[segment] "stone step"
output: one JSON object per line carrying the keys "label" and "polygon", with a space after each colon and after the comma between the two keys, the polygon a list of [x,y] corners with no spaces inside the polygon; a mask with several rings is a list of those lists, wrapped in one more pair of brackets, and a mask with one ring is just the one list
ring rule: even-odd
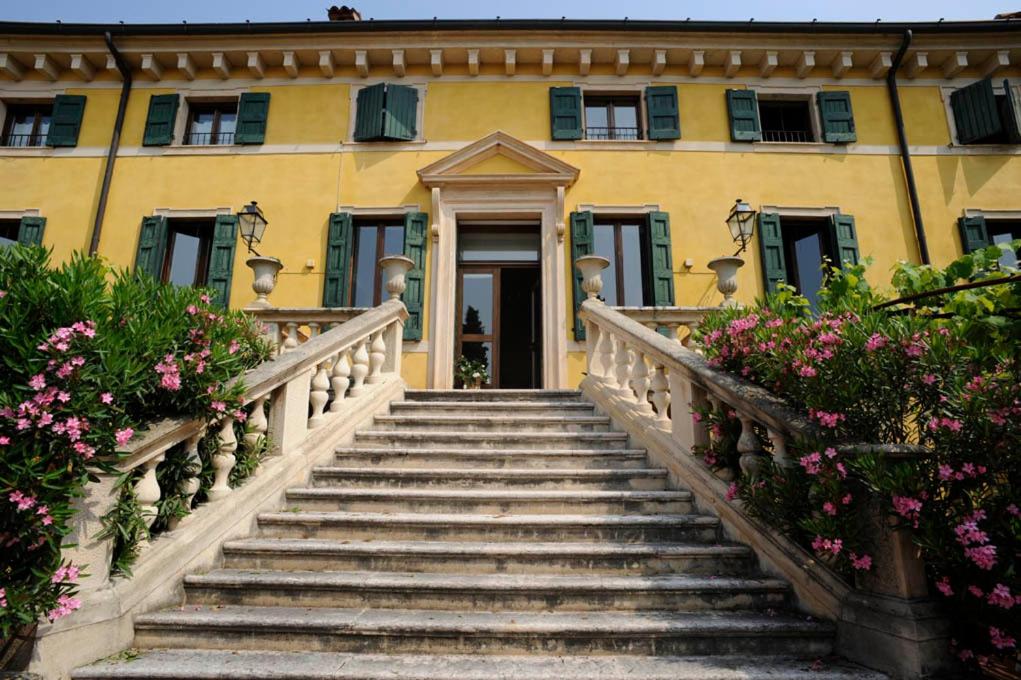
{"label": "stone step", "polygon": [[424,512],[502,514],[549,514],[553,513],[582,514],[625,514],[690,513],[693,508],[690,492],[671,491],[593,490],[588,489],[546,490],[523,489],[373,488],[330,487],[292,488],[286,494],[288,510],[318,511],[333,510],[353,512]]}
{"label": "stone step", "polygon": [[433,448],[449,445],[482,449],[533,449],[540,448],[561,449],[622,448],[627,446],[628,434],[619,432],[468,432],[447,429],[414,431],[368,430],[360,431],[355,434],[355,445],[365,445],[370,447],[389,446],[400,448]]}
{"label": "stone step", "polygon": [[414,414],[408,415],[375,415],[373,427],[378,430],[418,431],[429,430],[456,430],[460,432],[550,432],[554,433],[569,432],[606,432],[610,430],[610,420],[607,416],[585,415],[503,415],[487,414],[483,415],[465,414]]}
{"label": "stone step", "polygon": [[862,668],[829,660],[820,664],[798,658],[728,657],[693,656],[689,657],[585,656],[495,656],[473,655],[367,654],[166,649],[146,651],[129,663],[121,661],[105,661],[74,671],[72,680],[257,680],[738,680],[883,680],[885,676]]}
{"label": "stone step", "polygon": [[589,612],[647,610],[662,611],[718,611],[782,608],[787,602],[788,586],[782,581],[764,578],[686,576],[613,576],[525,574],[450,574],[362,571],[292,571],[219,569],[206,574],[185,576],[184,582],[187,604],[260,606],[267,607],[297,606],[331,608],[413,609],[455,611],[564,611]]}
{"label": "stone step", "polygon": [[443,401],[439,400],[419,401],[398,401],[390,403],[390,412],[395,415],[424,415],[447,414],[478,415],[492,414],[553,415],[594,415],[595,407],[591,402],[570,400],[530,401],[476,401],[468,403],[462,400]]}
{"label": "stone step", "polygon": [[487,574],[494,573],[514,574],[567,573],[621,575],[661,575],[679,573],[694,575],[742,575],[750,572],[752,552],[745,546],[734,545],[649,543],[645,544],[597,543],[524,543],[417,541],[278,539],[247,538],[228,542],[224,545],[224,567],[241,569],[389,571]]}
{"label": "stone step", "polygon": [[370,467],[384,465],[389,468],[397,467],[484,468],[498,469],[507,468],[614,469],[647,467],[647,457],[643,449],[571,449],[561,450],[491,449],[487,450],[448,448],[427,449],[369,448],[354,448],[346,447],[336,449],[335,461],[342,467]]}
{"label": "stone step", "polygon": [[531,542],[574,541],[583,542],[612,541],[625,543],[690,541],[716,543],[719,526],[718,519],[710,516],[682,514],[678,515],[496,515],[427,513],[290,512],[261,513],[258,519],[261,536],[286,538],[422,540],[473,541],[512,541]]}
{"label": "stone step", "polygon": [[802,617],[742,612],[453,612],[430,610],[300,608],[196,605],[138,616],[135,620],[135,647],[285,651],[469,654],[636,655],[746,655],[819,657],[829,653],[832,647],[832,626]]}
{"label": "stone step", "polygon": [[576,469],[534,469],[406,468],[373,468],[322,466],[313,469],[312,485],[317,487],[332,486],[367,488],[491,489],[532,489],[537,490],[598,489],[663,490],[666,486],[668,476],[666,470],[653,468],[580,470]]}
{"label": "stone step", "polygon": [[578,390],[565,390],[551,389],[547,390],[509,389],[488,389],[484,390],[406,390],[404,397],[404,401],[447,401],[470,402],[515,401],[533,402],[538,401],[583,401],[582,393]]}

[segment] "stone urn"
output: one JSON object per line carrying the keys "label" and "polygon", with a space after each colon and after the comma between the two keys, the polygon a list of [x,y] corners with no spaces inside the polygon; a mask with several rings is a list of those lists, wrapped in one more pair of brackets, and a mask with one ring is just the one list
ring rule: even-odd
{"label": "stone urn", "polygon": [[575,260],[575,264],[582,274],[582,289],[586,292],[588,299],[595,299],[598,295],[602,288],[601,271],[609,266],[609,260],[605,257],[594,255],[585,255],[579,257]]}
{"label": "stone urn", "polygon": [[382,257],[379,262],[383,277],[383,281],[390,299],[397,299],[406,291],[406,274],[414,265],[414,260],[402,255]]}
{"label": "stone urn", "polygon": [[246,264],[253,270],[254,276],[252,287],[258,297],[247,307],[262,309],[273,307],[267,298],[275,287],[278,273],[283,267],[281,261],[275,257],[259,256],[253,256],[246,259]]}
{"label": "stone urn", "polygon": [[736,256],[725,256],[716,258],[708,262],[707,266],[717,274],[717,288],[724,297],[722,307],[733,307],[738,305],[737,301],[733,297],[737,290],[737,270],[744,265],[744,260]]}

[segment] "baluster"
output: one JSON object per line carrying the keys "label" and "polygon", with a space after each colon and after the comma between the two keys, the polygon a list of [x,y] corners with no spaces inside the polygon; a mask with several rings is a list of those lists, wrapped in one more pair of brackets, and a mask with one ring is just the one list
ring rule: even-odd
{"label": "baluster", "polygon": [[309,322],[308,325],[310,330],[309,337],[310,339],[318,336],[321,332],[321,326],[319,322]]}
{"label": "baluster", "polygon": [[632,385],[633,385],[638,408],[641,413],[652,413],[652,407],[648,399],[650,383],[648,366],[646,363],[644,352],[637,347],[633,350],[634,362],[634,366],[632,372]]}
{"label": "baluster", "polygon": [[651,399],[656,409],[658,423],[661,427],[670,428],[670,419],[668,414],[668,410],[671,402],[671,394],[669,390],[669,384],[664,365],[658,361],[653,360],[653,369],[650,387],[652,391],[652,395]]}
{"label": "baluster", "polygon": [[327,371],[328,362],[324,361],[319,363],[312,379],[309,397],[312,413],[308,423],[310,428],[314,428],[323,424],[324,420],[323,414],[328,398],[328,390],[330,386],[328,369]]}
{"label": "baluster", "polygon": [[295,322],[287,322],[287,334],[281,346],[280,354],[284,354],[293,350],[298,346],[298,342],[297,338],[298,334],[298,324]]}
{"label": "baluster", "polygon": [[746,415],[738,414],[741,424],[741,433],[737,443],[737,449],[740,454],[739,463],[742,472],[753,481],[759,478],[765,461],[759,437],[755,432],[752,419]]}
{"label": "baluster", "polygon": [[335,412],[340,411],[342,407],[342,401],[345,399],[347,390],[351,382],[349,378],[351,374],[351,366],[349,360],[350,349],[344,349],[338,353],[334,360],[331,382],[334,393],[333,400],[330,405],[330,411]]}
{"label": "baluster", "polygon": [[161,490],[157,480],[156,471],[157,466],[164,460],[166,454],[160,454],[144,462],[144,473],[134,485],[134,493],[140,508],[140,513],[147,529],[152,527],[158,516],[158,509],[156,505],[161,497]]}
{"label": "baluster", "polygon": [[230,494],[231,490],[228,483],[230,473],[236,462],[235,452],[238,444],[233,427],[234,421],[233,416],[224,416],[218,437],[219,441],[218,451],[212,456],[212,465],[214,469],[214,483],[208,492],[209,500],[218,500]]}
{"label": "baluster", "polygon": [[608,328],[600,328],[597,346],[597,358],[596,365],[599,369],[597,374],[604,383],[610,383],[614,382],[614,363],[613,359],[614,345],[613,335]]}
{"label": "baluster", "polygon": [[370,370],[365,382],[369,384],[373,384],[381,382],[383,378],[381,370],[386,358],[386,344],[384,340],[384,331],[382,328],[372,336],[369,359]]}
{"label": "baluster", "polygon": [[186,440],[185,445],[186,463],[193,472],[192,476],[183,479],[178,488],[179,493],[183,496],[182,504],[189,514],[184,517],[173,517],[168,520],[168,530],[173,531],[184,521],[188,520],[191,516],[192,508],[192,502],[201,485],[199,477],[202,465],[198,449],[200,443],[205,433],[205,427],[197,433]]}
{"label": "baluster", "polygon": [[268,428],[268,421],[266,416],[264,407],[269,395],[264,395],[255,399],[252,405],[252,411],[248,418],[248,430],[244,436],[244,442],[249,451],[256,450],[262,445],[262,441],[265,439]]}
{"label": "baluster", "polygon": [[773,460],[780,468],[789,468],[793,466],[794,462],[787,450],[786,439],[783,434],[767,428],[768,437],[773,446]]}
{"label": "baluster", "polygon": [[629,397],[633,394],[629,386],[630,368],[630,351],[624,339],[618,339],[615,343],[615,352],[614,356],[616,379],[616,389],[621,395]]}
{"label": "baluster", "polygon": [[695,334],[701,324],[701,319],[696,319],[689,322],[687,325],[689,333],[687,337],[687,347],[699,354],[703,353],[699,343],[695,340]]}
{"label": "baluster", "polygon": [[263,324],[264,329],[264,333],[267,337],[271,345],[273,354],[278,355],[282,353],[283,335],[280,323],[271,322]]}
{"label": "baluster", "polygon": [[354,397],[360,395],[364,390],[363,383],[369,371],[369,354],[367,350],[368,339],[366,338],[359,341],[352,356],[353,362],[351,373],[353,385],[350,389],[350,396]]}
{"label": "baluster", "polygon": [[669,322],[664,324],[668,331],[668,338],[675,341],[679,341],[679,330],[680,324],[675,322]]}

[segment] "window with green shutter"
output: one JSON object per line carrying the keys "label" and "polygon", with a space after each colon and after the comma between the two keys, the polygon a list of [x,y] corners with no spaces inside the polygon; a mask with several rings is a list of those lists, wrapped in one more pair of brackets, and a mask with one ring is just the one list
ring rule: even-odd
{"label": "window with green shutter", "polygon": [[732,141],[739,142],[762,141],[762,136],[758,108],[757,96],[755,90],[741,89],[727,89],[726,94],[727,106],[730,124]]}
{"label": "window with green shutter", "polygon": [[323,303],[325,307],[342,307],[348,305],[350,284],[350,276],[353,248],[352,217],[350,213],[334,213],[330,215],[327,234],[324,293]]}
{"label": "window with green shutter", "polygon": [[774,292],[777,288],[777,284],[787,280],[787,273],[784,243],[779,213],[760,213],[758,218],[759,224],[759,239],[761,260],[765,291]]}
{"label": "window with green shutter", "polygon": [[580,306],[587,296],[582,287],[582,277],[580,272],[574,264],[579,257],[594,253],[594,239],[593,228],[594,222],[593,213],[588,211],[570,213],[570,229],[573,277],[574,327],[574,335],[576,342],[585,340],[585,325],[579,317]]}
{"label": "window with green shutter", "polygon": [[577,87],[551,87],[549,91],[551,135],[553,140],[579,140],[583,138],[582,119],[582,100],[581,89]]}
{"label": "window with green shutter", "polygon": [[856,133],[850,93],[845,91],[822,91],[817,93],[816,98],[821,121],[823,141],[830,143],[847,143],[856,141]]}
{"label": "window with green shutter", "polygon": [[215,220],[209,257],[208,272],[206,286],[212,289],[215,293],[214,303],[226,308],[229,304],[232,276],[236,247],[238,219],[237,215],[229,214],[227,215],[218,215]]}
{"label": "window with green shutter", "polygon": [[975,144],[1021,144],[1021,94],[1005,79],[1003,83],[1003,92],[995,91],[991,78],[986,78],[966,87],[958,89],[951,94],[950,102],[957,134],[957,142],[962,145]]}
{"label": "window with green shutter", "polygon": [[404,254],[415,263],[406,275],[406,289],[402,298],[410,316],[405,323],[403,337],[404,341],[421,341],[423,331],[422,321],[424,292],[424,277],[428,227],[428,214],[423,212],[413,212],[405,215]]}
{"label": "window with green shutter", "polygon": [[674,277],[672,263],[672,250],[669,214],[665,212],[654,211],[647,214],[647,248],[648,268],[651,281],[651,303],[655,306],[673,306],[675,297],[674,292]]}
{"label": "window with green shutter", "polygon": [[87,97],[80,95],[57,95],[54,100],[51,118],[46,142],[47,146],[56,147],[75,147],[77,144]]}
{"label": "window with green shutter", "polygon": [[648,136],[649,140],[673,140],[681,138],[679,115],[678,95],[676,86],[652,86],[645,89],[645,97],[647,117]]}
{"label": "window with green shutter", "polygon": [[961,217],[958,222],[963,252],[967,254],[984,248],[992,244],[989,236],[986,221],[983,216]]}
{"label": "window with green shutter", "polygon": [[354,141],[409,141],[417,138],[417,120],[419,100],[418,89],[409,86],[380,83],[360,89],[356,98]]}
{"label": "window with green shutter", "polygon": [[837,214],[830,217],[830,244],[831,254],[834,264],[843,265],[847,263],[853,265],[858,264],[860,258],[854,217],[846,214]]}
{"label": "window with green shutter", "polygon": [[839,214],[826,218],[782,217],[775,213],[759,213],[759,239],[764,285],[767,292],[774,292],[781,281],[793,286],[802,295],[807,298],[813,309],[817,306],[818,296],[824,282],[824,268],[834,265],[857,264],[860,260],[854,216]]}
{"label": "window with green shutter", "polygon": [[263,144],[265,137],[268,120],[268,112],[270,100],[270,93],[258,92],[256,93],[242,93],[239,99],[234,142],[238,144]]}
{"label": "window with green shutter", "polygon": [[169,145],[173,143],[176,119],[179,105],[179,94],[165,94],[161,95],[151,95],[143,139],[143,146]]}
{"label": "window with green shutter", "polygon": [[167,219],[161,216],[143,217],[141,225],[135,264],[136,271],[143,272],[155,278],[161,278],[167,242]]}
{"label": "window with green shutter", "polygon": [[36,245],[41,246],[47,218],[39,216],[23,216],[19,222],[17,236],[17,243],[24,245]]}

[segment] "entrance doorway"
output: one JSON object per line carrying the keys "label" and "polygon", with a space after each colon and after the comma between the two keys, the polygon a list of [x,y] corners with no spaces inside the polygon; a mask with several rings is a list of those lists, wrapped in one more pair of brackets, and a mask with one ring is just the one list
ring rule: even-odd
{"label": "entrance doorway", "polygon": [[487,368],[490,380],[485,386],[490,388],[527,389],[542,387],[541,279],[539,225],[514,223],[461,223],[458,227],[456,355],[482,362]]}

